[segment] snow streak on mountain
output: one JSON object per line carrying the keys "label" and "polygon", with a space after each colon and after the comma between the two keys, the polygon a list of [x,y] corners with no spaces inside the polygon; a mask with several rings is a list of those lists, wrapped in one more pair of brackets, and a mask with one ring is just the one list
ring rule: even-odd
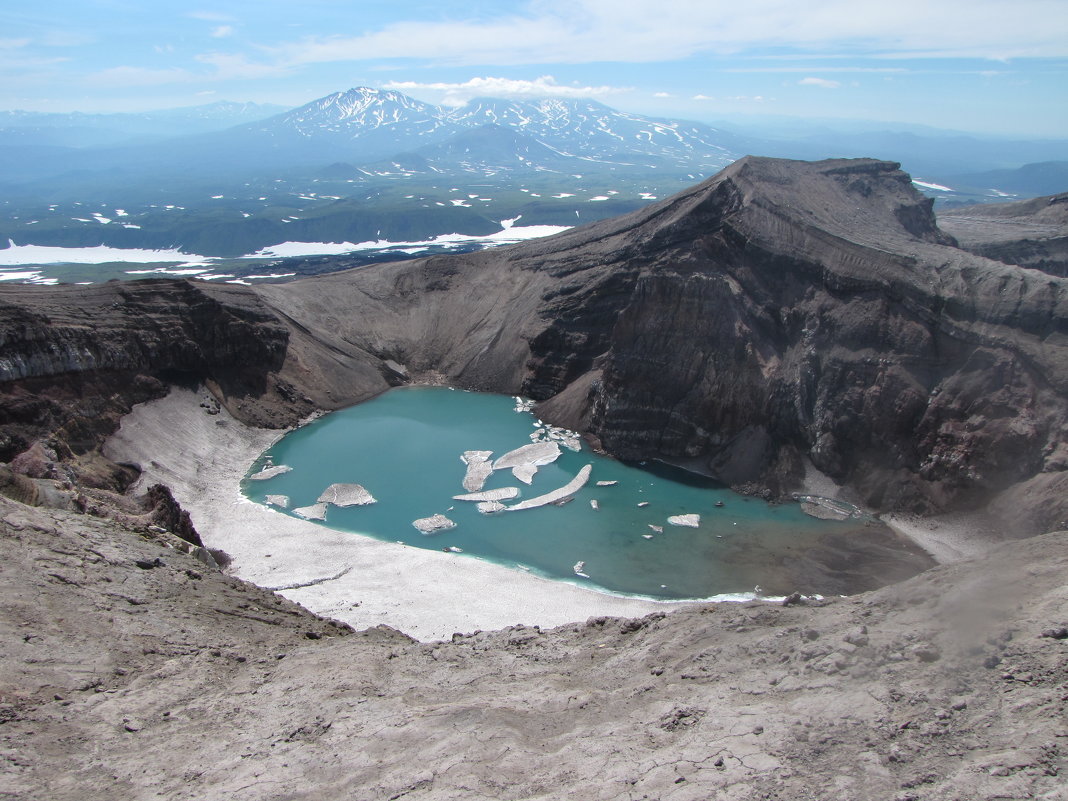
{"label": "snow streak on mountain", "polygon": [[477,158],[497,158],[524,166],[559,170],[568,160],[590,161],[639,167],[669,166],[706,172],[720,168],[737,158],[717,141],[723,138],[716,129],[699,123],[657,119],[621,112],[594,101],[551,98],[531,101],[513,101],[489,98],[474,99],[461,108],[445,108],[418,101],[397,92],[363,87],[335,93],[249,127],[279,138],[316,138],[336,144],[347,140],[354,148],[353,158],[376,151],[388,140],[393,146],[392,154],[412,150],[432,163],[465,154]]}

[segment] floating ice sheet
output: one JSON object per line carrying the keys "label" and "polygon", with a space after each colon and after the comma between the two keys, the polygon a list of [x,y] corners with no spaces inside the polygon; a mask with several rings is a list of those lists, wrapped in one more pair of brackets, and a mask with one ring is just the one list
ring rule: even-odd
{"label": "floating ice sheet", "polygon": [[588,482],[593,465],[587,464],[581,468],[575,478],[562,487],[549,493],[523,501],[508,508],[510,512],[534,508],[569,499],[583,487]]}
{"label": "floating ice sheet", "polygon": [[561,455],[559,444],[555,442],[539,442],[522,446],[499,457],[492,465],[495,470],[512,468],[523,465],[543,466],[556,461]]}
{"label": "floating ice sheet", "polygon": [[456,527],[456,523],[448,518],[441,514],[436,514],[429,517],[413,520],[412,525],[424,535],[432,535],[442,531],[451,529]]}
{"label": "floating ice sheet", "polygon": [[317,500],[322,503],[329,503],[339,507],[346,507],[373,504],[377,500],[362,485],[350,483],[335,483],[327,487]]}
{"label": "floating ice sheet", "polygon": [[493,471],[493,465],[488,461],[493,451],[486,451],[470,450],[463,453],[460,458],[468,467],[462,483],[463,488],[469,492],[477,492],[481,490],[486,480]]}
{"label": "floating ice sheet", "polygon": [[697,528],[700,523],[700,515],[696,514],[685,514],[667,517],[667,522],[672,525],[677,526]]}
{"label": "floating ice sheet", "polygon": [[504,487],[504,488],[488,490],[472,493],[452,496],[454,500],[479,502],[490,501],[499,501],[511,499],[517,497],[521,493],[518,487]]}
{"label": "floating ice sheet", "polygon": [[326,520],[327,503],[316,503],[311,505],[292,509],[293,513],[303,518],[311,520]]}
{"label": "floating ice sheet", "polygon": [[249,476],[249,479],[258,481],[270,479],[274,477],[291,471],[292,467],[285,465],[274,466],[266,467],[257,473]]}

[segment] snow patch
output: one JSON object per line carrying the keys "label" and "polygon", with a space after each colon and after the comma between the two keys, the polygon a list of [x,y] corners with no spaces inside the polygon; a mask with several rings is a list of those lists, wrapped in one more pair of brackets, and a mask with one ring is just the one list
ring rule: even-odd
{"label": "snow patch", "polygon": [[956,191],[948,187],[938,184],[913,179],[912,183],[917,186],[931,190],[951,192]]}
{"label": "snow patch", "polygon": [[199,255],[184,253],[175,249],[167,250],[123,249],[104,246],[73,248],[53,246],[24,245],[19,246],[9,239],[7,249],[0,249],[0,265],[5,266],[72,263],[87,264],[100,264],[114,262],[148,263],[185,262],[191,259],[205,259]]}
{"label": "snow patch", "polygon": [[387,240],[380,240],[355,243],[285,242],[270,246],[242,258],[281,258],[299,256],[328,255],[340,255],[354,252],[393,249],[409,252],[417,252],[428,247],[456,247],[473,244],[495,245],[512,243],[552,235],[568,230],[571,226],[540,225],[528,226],[516,226],[512,224],[495,233],[483,236],[459,234],[444,234],[428,240],[412,242],[395,242]]}

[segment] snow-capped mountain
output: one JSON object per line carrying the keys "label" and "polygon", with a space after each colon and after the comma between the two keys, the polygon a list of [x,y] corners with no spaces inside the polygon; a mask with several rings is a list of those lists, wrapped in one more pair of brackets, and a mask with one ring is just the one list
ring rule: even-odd
{"label": "snow-capped mountain", "polygon": [[[531,168],[532,159],[548,162],[572,159],[635,167],[671,166],[705,172],[717,170],[737,157],[717,141],[717,130],[699,123],[656,119],[618,111],[594,101],[552,98],[530,101],[513,101],[489,98],[477,99],[460,108],[439,107],[415,100],[398,92],[363,87],[335,93],[244,129],[281,140],[313,140],[331,149],[331,155],[356,164],[432,147],[434,161],[454,159],[467,165],[506,161],[520,168]],[[482,133],[467,138],[462,134],[484,129]],[[510,153],[501,152],[510,140],[513,145]],[[444,144],[459,136],[457,145]],[[480,153],[479,143],[489,148]]]}
{"label": "snow-capped mountain", "polygon": [[443,118],[439,107],[419,101],[397,92],[362,87],[334,93],[274,117],[255,127],[274,132],[289,131],[305,137],[318,136],[325,134],[346,136],[356,139],[387,129],[400,140],[412,136],[430,136],[447,124]]}
{"label": "snow-capped mountain", "polygon": [[467,127],[491,124],[517,129],[527,136],[564,154],[606,161],[628,161],[637,164],[655,160],[697,166],[694,161],[719,169],[737,158],[716,141],[717,130],[699,123],[656,119],[618,111],[596,101],[551,98],[529,101],[509,101],[480,97],[449,113],[450,120]]}

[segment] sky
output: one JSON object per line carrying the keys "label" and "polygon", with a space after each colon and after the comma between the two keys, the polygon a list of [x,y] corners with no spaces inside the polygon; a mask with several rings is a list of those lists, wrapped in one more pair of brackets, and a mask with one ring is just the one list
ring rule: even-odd
{"label": "sky", "polygon": [[159,0],[2,0],[0,7],[0,110],[126,112],[199,105],[227,99],[295,106],[356,86],[391,88],[429,102],[458,105],[475,96],[526,98],[550,95],[592,98],[618,109],[642,114],[716,122],[756,115],[882,121],[998,135],[1068,138],[1068,0],[651,0],[435,0],[217,0],[210,2]]}

